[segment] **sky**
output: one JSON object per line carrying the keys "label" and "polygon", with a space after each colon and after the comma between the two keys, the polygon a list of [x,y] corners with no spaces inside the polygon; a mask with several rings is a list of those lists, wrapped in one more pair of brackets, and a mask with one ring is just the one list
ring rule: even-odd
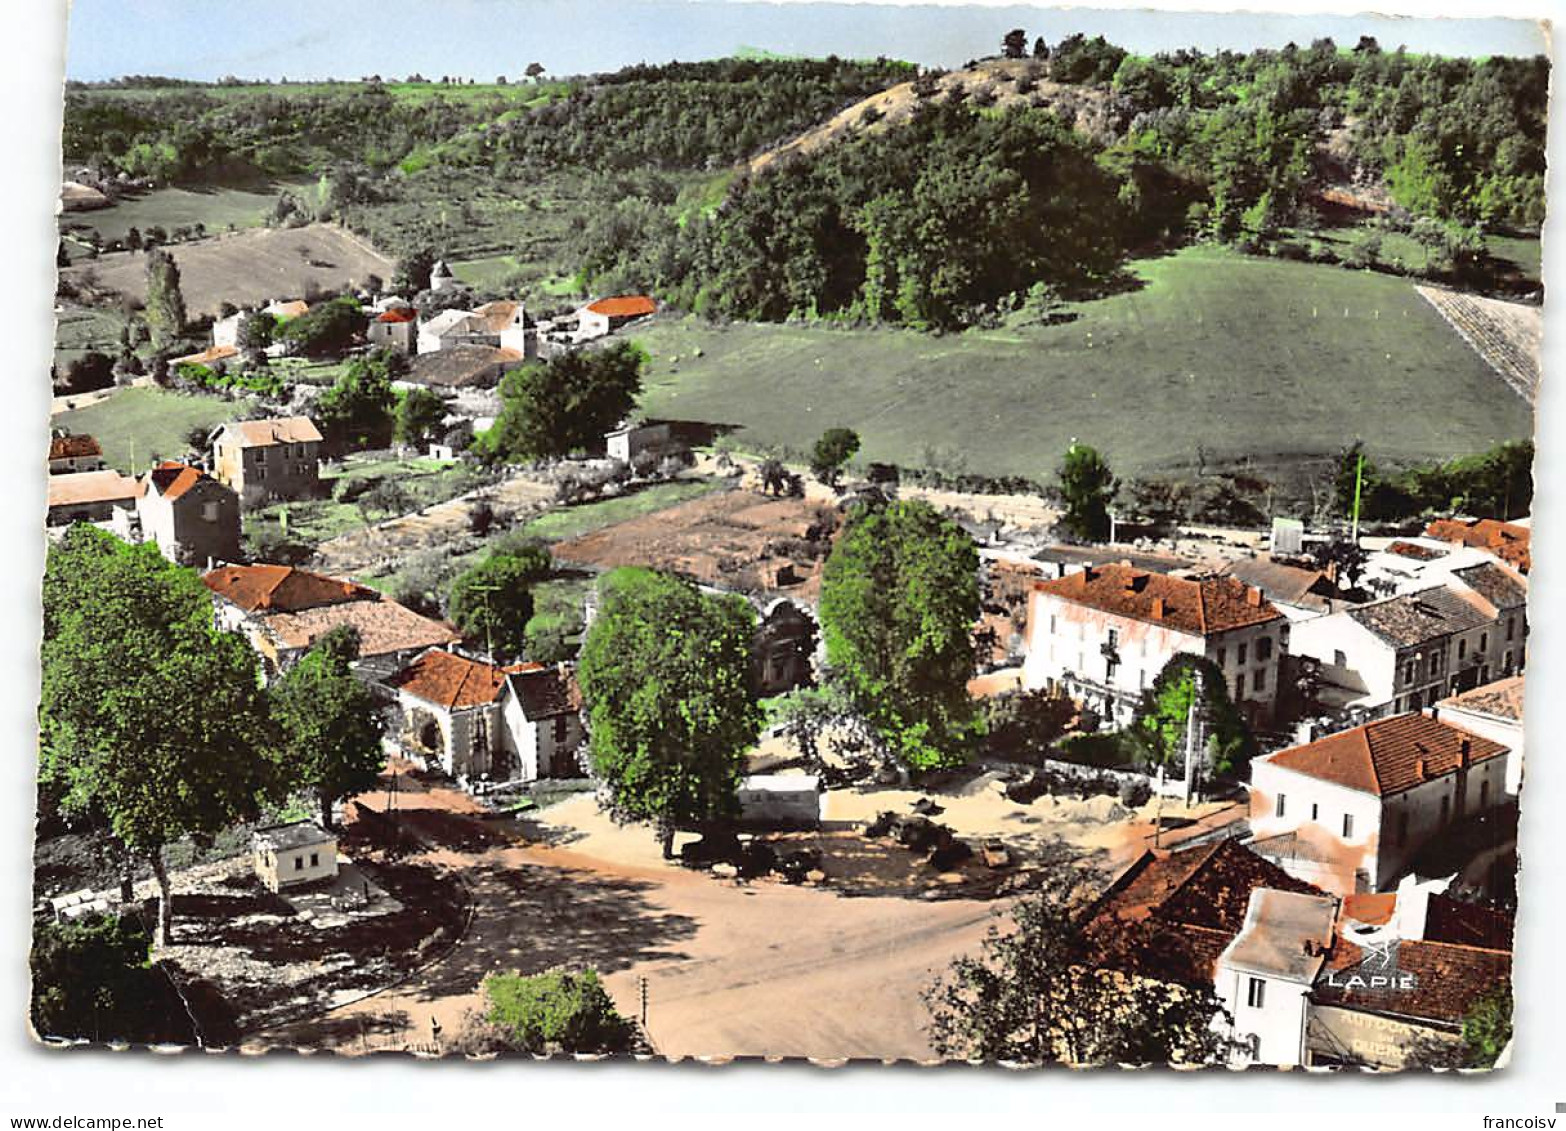
{"label": "sky", "polygon": [[213,81],[221,77],[318,79],[452,74],[488,82],[502,73],[514,78],[533,60],[557,76],[612,70],[632,63],[720,57],[744,47],[805,56],[893,57],[933,66],[953,67],[998,50],[1000,34],[1017,25],[1052,42],[1073,31],[1100,35],[1139,54],[1182,47],[1246,49],[1308,43],[1324,35],[1350,46],[1366,33],[1386,47],[1449,55],[1530,55],[1547,51],[1541,27],[1529,20],[1190,13],[1049,8],[750,3],[739,0],[424,0],[379,0],[372,4],[316,0],[267,0],[263,3],[199,0],[74,0],[69,23],[67,75],[88,82],[137,73]]}

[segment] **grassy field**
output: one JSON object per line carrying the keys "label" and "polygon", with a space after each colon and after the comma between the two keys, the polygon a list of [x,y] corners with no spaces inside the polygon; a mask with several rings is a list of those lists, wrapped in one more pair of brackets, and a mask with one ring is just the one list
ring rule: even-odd
{"label": "grassy field", "polygon": [[86,352],[95,350],[115,357],[120,349],[120,334],[127,321],[119,311],[98,308],[68,307],[56,316],[56,362],[62,367]]}
{"label": "grassy field", "polygon": [[[1517,276],[1535,286],[1540,285],[1542,265],[1541,242],[1536,238],[1492,234],[1485,235],[1485,244],[1491,256],[1500,261],[1511,264]],[[1380,231],[1381,243],[1380,260],[1406,271],[1424,271],[1427,266],[1427,253],[1425,248],[1407,234],[1393,231]],[[1324,228],[1313,234],[1340,255],[1345,253],[1353,238],[1360,229],[1353,225]]]}
{"label": "grassy field", "polygon": [[852,426],[864,439],[859,459],[1048,478],[1072,439],[1100,447],[1123,476],[1195,466],[1200,446],[1209,460],[1256,458],[1277,465],[1333,453],[1360,435],[1375,458],[1396,462],[1449,457],[1531,434],[1530,410],[1402,279],[1334,267],[1244,257],[1218,248],[1201,247],[1137,264],[1142,289],[1070,308],[1069,323],[939,337],[898,330],[838,330],[793,326],[709,326],[695,320],[659,322],[633,334],[653,355],[641,405],[650,417],[703,422],[730,430],[739,448],[803,453],[827,427]]}
{"label": "grassy field", "polygon": [[229,420],[237,419],[251,407],[249,401],[231,401],[217,397],[178,393],[152,388],[129,388],[98,404],[60,414],[52,419],[52,426],[95,436],[101,442],[108,465],[123,472],[145,471],[154,457],[178,458],[188,450],[187,435],[197,426],[208,431]]}
{"label": "grassy field", "polygon": [[248,228],[261,226],[274,206],[279,193],[286,190],[309,197],[314,194],[315,182],[280,182],[273,185],[248,188],[227,187],[196,190],[170,187],[124,198],[109,208],[86,212],[62,213],[60,219],[61,231],[94,230],[105,240],[123,239],[132,226],[144,233],[154,225],[169,229],[202,223],[209,234],[216,234],[229,228]]}
{"label": "grassy field", "polygon": [[710,493],[726,485],[722,480],[702,479],[698,480],[680,480],[648,486],[628,495],[552,510],[526,523],[521,529],[525,535],[551,541],[561,541],[581,536],[627,520],[649,514]]}

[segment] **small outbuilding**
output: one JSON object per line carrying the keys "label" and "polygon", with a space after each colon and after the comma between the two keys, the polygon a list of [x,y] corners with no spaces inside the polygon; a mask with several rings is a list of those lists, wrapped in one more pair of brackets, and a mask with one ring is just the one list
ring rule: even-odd
{"label": "small outbuilding", "polygon": [[257,830],[253,836],[254,867],[258,877],[269,890],[275,893],[324,880],[334,879],[337,875],[337,837],[314,822],[306,820]]}

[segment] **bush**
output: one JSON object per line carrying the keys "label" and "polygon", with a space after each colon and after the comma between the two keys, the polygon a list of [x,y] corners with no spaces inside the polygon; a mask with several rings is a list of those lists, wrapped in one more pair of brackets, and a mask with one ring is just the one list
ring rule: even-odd
{"label": "bush", "polygon": [[497,1037],[510,1049],[535,1054],[608,1054],[626,1052],[634,1045],[635,1026],[616,1011],[595,970],[590,969],[579,972],[558,970],[539,975],[489,974],[482,983],[486,1007],[484,1018]]}
{"label": "bush", "polygon": [[377,480],[360,476],[348,476],[339,480],[333,490],[333,496],[336,501],[347,504],[354,503],[374,489],[377,484]]}
{"label": "bush", "polygon": [[1138,764],[1141,749],[1121,732],[1104,732],[1100,733],[1074,735],[1060,742],[1054,755],[1062,761],[1099,768],[1122,768]]}
{"label": "bush", "polygon": [[1121,804],[1130,809],[1138,809],[1147,804],[1152,796],[1152,787],[1148,781],[1140,779],[1129,779],[1121,783],[1119,793]]}

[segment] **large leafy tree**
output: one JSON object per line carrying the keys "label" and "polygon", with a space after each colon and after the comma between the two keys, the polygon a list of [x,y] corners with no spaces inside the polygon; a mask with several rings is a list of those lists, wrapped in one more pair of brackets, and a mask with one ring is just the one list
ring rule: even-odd
{"label": "large leafy tree", "polygon": [[444,433],[443,423],[447,412],[446,404],[439,395],[427,388],[416,387],[401,395],[396,407],[394,436],[399,443],[417,447],[423,447]]}
{"label": "large leafy tree", "polygon": [[504,1049],[535,1054],[609,1054],[629,1051],[635,1040],[635,1025],[619,1014],[595,969],[579,971],[559,970],[528,976],[515,973],[488,974],[482,984],[485,1008],[482,1017],[487,1031],[480,1040]]}
{"label": "large leafy tree", "polygon": [[150,938],[145,928],[132,917],[101,915],[66,923],[45,921],[35,924],[30,959],[32,984],[31,1017],[34,1029],[42,1036],[96,1041],[165,1039],[155,1007],[159,977],[149,966]]}
{"label": "large leafy tree", "polygon": [[922,501],[897,501],[882,507],[859,506],[851,514],[825,566],[820,611],[823,638],[832,675],[880,735],[888,750],[908,767],[921,771],[965,762],[981,727],[966,686],[976,666],[972,630],[980,611],[977,552],[969,535]]}
{"label": "large leafy tree", "polygon": [[162,849],[185,836],[210,836],[257,813],[263,796],[280,786],[275,739],[254,653],[239,634],[214,629],[209,594],[195,573],[167,562],[151,544],[132,545],[93,527],[78,525],[49,550],[43,588],[44,624],[40,718],[42,782],[60,794],[65,812],[100,814],[127,849],[148,859],[160,888],[159,942],[169,941],[173,905]]}
{"label": "large leafy tree", "polygon": [[1095,448],[1074,442],[1067,452],[1058,473],[1057,491],[1065,509],[1063,524],[1070,535],[1086,541],[1106,541],[1110,533],[1109,505],[1115,494],[1117,482],[1106,460]]}
{"label": "large leafy tree", "polygon": [[834,427],[826,431],[817,441],[812,449],[811,462],[812,473],[823,483],[829,486],[835,486],[848,462],[860,450],[860,438],[856,432],[848,428]]}
{"label": "large leafy tree", "polygon": [[930,1012],[932,1045],[943,1057],[1032,1065],[1057,1063],[1075,1066],[1171,1063],[1194,1065],[1214,1063],[1222,1052],[1222,1040],[1211,1024],[1224,1012],[1210,987],[1177,985],[1139,978],[1094,965],[1094,950],[1082,927],[1083,914],[1101,879],[1089,869],[1062,867],[1046,887],[1014,904],[1006,930],[992,925],[978,956],[961,957],[922,995]]}
{"label": "large leafy tree", "polygon": [[375,786],[385,761],[381,742],[385,724],[377,701],[368,687],[352,673],[350,665],[359,653],[359,639],[352,628],[335,629],[320,640],[270,689],[272,715],[281,733],[284,761],[290,783],[316,792],[324,827],[333,828],[333,807],[337,801]]}
{"label": "large leafy tree", "polygon": [[549,576],[552,560],[547,545],[529,544],[494,552],[457,576],[451,585],[448,606],[451,619],[471,640],[483,642],[494,657],[512,658],[523,654],[526,646],[526,629],[534,610],[533,586]]}
{"label": "large leafy tree", "polygon": [[391,384],[393,377],[391,356],[385,351],[379,351],[370,357],[351,362],[333,385],[318,398],[312,411],[312,418],[322,433],[326,447],[335,454],[355,450],[384,448],[390,446],[396,427],[397,395]]}
{"label": "large leafy tree", "polygon": [[500,387],[502,410],[493,427],[481,438],[480,453],[494,460],[510,458],[531,459],[560,456],[601,446],[604,433],[616,426],[632,410],[641,388],[641,372],[647,356],[636,345],[621,341],[597,350],[576,350],[515,370],[506,376]]}
{"label": "large leafy tree", "polygon": [[683,579],[642,569],[618,569],[604,576],[599,585],[599,608],[581,651],[578,675],[587,711],[593,772],[607,784],[615,813],[622,818],[656,822],[665,855],[671,854],[674,830],[734,815],[745,753],[757,738],[762,717],[751,686],[751,652],[756,616],[742,597],[705,594]]}
{"label": "large leafy tree", "polygon": [[1222,669],[1204,657],[1180,653],[1169,660],[1143,695],[1130,731],[1152,765],[1183,768],[1194,704],[1202,757],[1213,772],[1228,777],[1239,772],[1257,752],[1256,740],[1230,698]]}
{"label": "large leafy tree", "polygon": [[299,353],[313,357],[330,357],[342,355],[365,330],[367,319],[357,300],[350,297],[338,297],[312,307],[309,311],[285,322],[276,331],[276,338],[289,344]]}

